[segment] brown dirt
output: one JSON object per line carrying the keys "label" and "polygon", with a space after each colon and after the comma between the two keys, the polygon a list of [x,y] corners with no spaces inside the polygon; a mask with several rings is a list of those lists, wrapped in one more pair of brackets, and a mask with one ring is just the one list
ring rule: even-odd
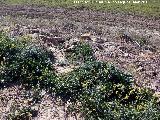
{"label": "brown dirt", "polygon": [[[65,41],[72,39],[78,39],[81,34],[89,32],[91,33],[91,44],[95,51],[97,59],[110,62],[116,66],[124,71],[127,71],[133,74],[136,84],[152,88],[153,89],[158,92],[160,92],[160,17],[156,17],[136,16],[138,15],[98,11],[93,11],[85,9],[73,9],[55,8],[40,6],[12,6],[0,5],[0,29],[4,31],[8,31],[10,36],[13,37],[29,35],[34,38],[39,39],[40,35],[52,37],[53,36],[57,36],[61,38]],[[50,107],[45,110],[44,114],[35,119],[39,120],[44,119],[43,116],[47,116],[47,110],[51,111],[53,103]],[[51,104],[51,98],[46,96],[44,97],[44,101],[49,101],[46,105]],[[45,118],[47,120],[54,120],[51,115]],[[3,93],[7,90],[0,90],[0,97]],[[138,43],[142,40],[148,41],[145,43]],[[59,117],[60,120],[64,119],[63,117]],[[2,120],[4,116],[0,114]],[[9,100],[13,101],[14,97]],[[16,88],[8,88],[13,90]],[[0,109],[5,108],[0,106]],[[59,113],[63,116],[64,113]],[[42,114],[43,109],[41,109]],[[72,118],[67,118],[70,120]]]}

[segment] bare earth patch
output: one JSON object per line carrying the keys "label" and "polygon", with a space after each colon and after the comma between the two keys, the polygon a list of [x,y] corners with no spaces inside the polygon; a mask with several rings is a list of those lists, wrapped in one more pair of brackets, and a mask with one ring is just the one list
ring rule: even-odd
{"label": "bare earth patch", "polygon": [[[98,60],[107,61],[112,63],[116,66],[124,71],[130,72],[133,76],[137,85],[141,86],[145,86],[151,88],[157,92],[160,92],[160,17],[148,18],[144,16],[140,16],[128,15],[120,13],[115,13],[99,11],[92,11],[84,9],[80,10],[74,9],[54,8],[33,6],[4,6],[0,5],[0,30],[8,32],[11,37],[16,37],[21,36],[25,37],[28,36],[41,42],[45,43],[48,48],[54,50],[60,43],[64,44],[67,48],[71,47],[72,43],[80,40],[82,34],[90,32],[89,38],[89,42],[95,51],[95,55]],[[73,116],[69,115],[67,118],[64,105],[57,105],[53,97],[45,93],[40,104],[36,104],[39,110],[38,116],[33,119],[36,120],[74,120],[78,119],[81,120],[83,119],[79,116],[74,114]],[[28,105],[29,98],[24,98],[23,96],[24,90],[17,86],[12,87],[3,89],[0,89],[0,119],[5,120],[7,115],[11,109],[13,104],[18,104],[22,106]],[[67,72],[72,70],[73,66],[62,67],[57,64],[56,68],[58,72]],[[59,48],[57,54],[57,58],[64,63],[65,59],[63,53],[64,49]]]}

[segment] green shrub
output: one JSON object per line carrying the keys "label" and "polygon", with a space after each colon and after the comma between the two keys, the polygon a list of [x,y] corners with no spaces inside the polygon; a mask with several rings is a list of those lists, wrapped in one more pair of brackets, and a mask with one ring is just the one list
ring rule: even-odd
{"label": "green shrub", "polygon": [[62,92],[64,92],[63,95],[68,96],[70,95],[75,96],[77,93],[77,97],[80,91],[92,90],[91,89],[92,87],[96,87],[99,85],[99,81],[104,84],[105,83],[107,89],[112,90],[113,86],[113,84],[121,85],[121,84],[127,87],[128,86],[132,83],[130,78],[131,76],[124,74],[110,65],[105,63],[97,62],[87,62],[86,64],[68,74],[64,75],[62,75],[60,79],[57,80],[57,85],[59,85],[57,88]]}
{"label": "green shrub", "polygon": [[[81,104],[80,108],[86,119],[93,120],[105,120],[130,119],[136,119],[140,120],[142,118],[146,119],[151,115],[155,117],[153,118],[159,118],[159,112],[158,107],[155,106],[155,101],[152,95],[152,91],[148,90],[149,89],[135,87],[133,83],[132,78],[130,75],[124,73],[113,66],[104,62],[98,62],[94,61],[96,62],[88,62],[82,66],[66,75],[62,75],[62,77],[58,79],[56,79],[56,83],[57,87],[54,88],[54,89],[59,97],[60,96],[63,100],[68,101],[77,102]],[[151,107],[154,111],[149,110]],[[138,117],[141,116],[141,118]]]}
{"label": "green shrub", "polygon": [[5,67],[6,69],[7,65],[11,65],[16,58],[16,54],[19,53],[20,53],[21,49],[25,46],[22,46],[25,44],[22,44],[15,39],[11,39],[3,33],[0,33],[0,64],[1,62],[0,67],[0,85],[3,82],[5,82],[5,78],[7,77],[5,74]]}
{"label": "green shrub", "polygon": [[66,56],[71,62],[75,63],[76,62],[80,63],[84,63],[88,61],[94,61],[95,59],[95,58],[93,54],[93,50],[90,45],[84,42],[80,42],[78,43],[74,46],[70,52],[66,52]]}
{"label": "green shrub", "polygon": [[18,83],[22,84],[27,87],[32,87],[37,86],[46,87],[49,83],[49,79],[52,77],[54,77],[54,70],[52,66],[52,65],[54,61],[54,57],[51,52],[49,52],[44,48],[43,47],[38,45],[30,44],[25,43],[25,45],[22,41],[14,40],[13,40],[5,36],[1,36],[1,41],[2,39],[0,46],[1,52],[1,56],[3,64],[1,68],[1,84],[15,82],[13,83]]}
{"label": "green shrub", "polygon": [[[129,89],[124,98],[122,97],[121,99],[119,98],[112,99],[110,100],[106,99],[106,95],[108,91],[104,90],[100,89],[102,90],[92,88],[92,90],[88,90],[86,91],[80,96],[81,106],[80,108],[82,108],[81,110],[87,120],[98,120],[96,119],[104,120],[108,119],[106,120],[117,120],[121,119],[126,120],[140,120],[144,119],[145,120],[149,118],[152,120],[157,120],[160,116],[160,111],[157,106],[156,103],[155,99],[151,98],[151,96],[145,95],[145,90],[140,92],[138,92],[138,90],[134,88],[131,89],[135,91],[136,92],[130,93],[132,91],[130,90]],[[127,103],[125,103],[121,102],[125,99],[126,102],[127,100]],[[102,88],[106,85],[103,86],[102,84],[101,88]],[[130,99],[126,98],[127,95]],[[119,96],[120,95],[121,97],[121,94],[117,95]]]}
{"label": "green shrub", "polygon": [[15,54],[20,52],[22,47],[23,47],[22,44],[21,44],[15,39],[11,39],[2,33],[0,33],[0,59],[1,65],[5,63],[3,62],[9,62],[16,58]]}
{"label": "green shrub", "polygon": [[54,61],[54,56],[53,58],[52,53],[49,53],[46,49],[39,46],[33,45],[30,46],[28,46],[22,50],[21,54],[18,58],[19,65],[21,70],[21,78],[23,82],[23,84],[27,84],[27,86],[34,86],[38,85],[42,86],[46,86],[48,81],[48,77],[52,75],[50,73],[54,74],[53,71],[54,70],[52,65]]}

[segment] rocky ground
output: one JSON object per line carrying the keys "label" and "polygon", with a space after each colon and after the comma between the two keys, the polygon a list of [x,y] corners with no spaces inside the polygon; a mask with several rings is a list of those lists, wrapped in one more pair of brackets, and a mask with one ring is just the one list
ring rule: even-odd
{"label": "rocky ground", "polygon": [[[1,31],[8,32],[11,37],[16,37],[21,36],[26,37],[30,37],[38,41],[43,44],[49,49],[57,56],[58,60],[57,64],[55,67],[58,72],[66,72],[72,70],[75,66],[71,65],[67,65],[64,53],[64,50],[69,49],[73,45],[72,43],[77,41],[84,40],[88,41],[90,43],[94,50],[95,55],[98,60],[107,61],[112,63],[120,69],[121,69],[132,74],[137,85],[149,87],[158,93],[160,92],[160,17],[149,17],[137,15],[112,12],[97,11],[93,11],[82,8],[75,9],[53,8],[41,6],[12,6],[0,5],[0,27]],[[51,96],[46,93],[44,93],[41,103],[36,106],[39,108],[38,117],[33,118],[36,120],[58,120],[56,119],[62,120],[66,119],[70,120],[83,119],[74,112],[73,116],[66,116],[65,105],[56,105],[55,101]],[[16,104],[20,103],[20,101],[24,102],[30,98],[24,98],[22,88],[16,86],[0,90],[0,96],[5,96],[6,99],[0,101],[0,119],[5,119],[6,114],[11,110],[12,104]],[[65,67],[60,67],[60,62],[66,63]],[[63,45],[63,48],[58,46]]]}

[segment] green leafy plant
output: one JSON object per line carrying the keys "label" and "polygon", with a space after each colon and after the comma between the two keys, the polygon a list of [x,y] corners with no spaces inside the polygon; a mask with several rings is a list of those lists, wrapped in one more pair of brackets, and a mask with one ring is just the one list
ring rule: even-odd
{"label": "green leafy plant", "polygon": [[[63,75],[58,79],[56,81],[56,85],[57,85],[54,89],[56,94],[61,97],[64,101],[72,101],[73,103],[77,102],[80,103],[79,109],[81,107],[81,111],[87,120],[98,120],[96,119],[104,120],[109,119],[107,120],[118,119],[136,119],[140,120],[141,118],[146,119],[149,114],[155,115],[154,118],[159,118],[159,111],[157,106],[156,108],[156,99],[153,98],[153,92],[147,89],[134,86],[133,81],[131,75],[126,74],[123,72],[114,67],[114,66],[104,62],[99,62],[93,61],[95,62],[88,62],[86,63],[82,66],[67,74]],[[148,113],[148,108],[153,108],[154,112],[150,111],[152,113]],[[140,119],[139,117],[140,115],[141,117]],[[146,113],[143,112],[146,111]]]}
{"label": "green leafy plant", "polygon": [[50,76],[50,72],[51,74],[53,69],[54,70],[52,66],[53,60],[54,62],[54,56],[53,58],[52,53],[50,53],[44,48],[34,45],[30,45],[32,46],[28,46],[22,50],[21,54],[18,59],[21,71],[21,79],[23,79],[23,83],[26,84],[28,85],[26,86],[35,86],[37,85],[44,86],[46,85],[48,80],[46,79]]}
{"label": "green leafy plant", "polygon": [[[97,86],[97,83],[98,85],[100,80],[103,83],[107,82],[108,86],[112,88],[112,84],[122,84],[127,86],[131,84],[131,80],[130,77],[132,76],[126,75],[124,74],[108,64],[99,62],[87,62],[87,63],[80,67],[81,68],[76,69],[70,73],[65,75],[62,75],[60,79],[58,81],[62,82],[62,83],[59,83],[61,86],[57,87],[61,90],[66,92],[66,93],[71,92],[70,94],[75,96],[74,93],[76,93],[81,90],[87,90],[92,87],[95,86]],[[66,87],[68,91],[68,92],[60,88],[62,87]],[[73,90],[75,87],[75,92],[70,90]],[[68,87],[72,87],[69,89],[68,88]],[[68,96],[67,94],[66,96]]]}
{"label": "green leafy plant", "polygon": [[50,78],[54,76],[54,70],[52,66],[52,65],[54,62],[54,57],[51,52],[47,51],[44,47],[38,45],[32,44],[25,44],[21,41],[15,40],[13,40],[7,37],[3,37],[2,35],[1,39],[2,39],[0,46],[1,46],[1,56],[3,64],[3,66],[1,69],[1,83],[8,83],[12,82],[17,83],[15,82],[22,84],[27,87],[33,87],[35,86],[46,87],[48,83]]}
{"label": "green leafy plant", "polygon": [[78,42],[72,49],[70,52],[66,52],[66,56],[71,62],[75,63],[76,62],[80,63],[84,63],[88,61],[94,61],[95,59],[94,55],[93,54],[93,50],[90,45],[84,42]]}
{"label": "green leafy plant", "polygon": [[20,48],[22,47],[20,43],[19,45],[18,42],[16,39],[11,39],[5,35],[3,34],[5,33],[0,33],[0,59],[1,65],[5,63],[3,62],[8,62],[15,58],[15,54],[19,52],[20,52]]}
{"label": "green leafy plant", "polygon": [[[6,81],[5,77],[6,79],[7,75],[5,75],[5,70],[7,67],[7,66],[12,64],[15,59],[16,61],[17,56],[16,56],[19,52],[20,54],[21,49],[25,46],[25,42],[24,40],[24,45],[21,41],[20,43],[17,39],[12,39],[7,36],[3,33],[1,31],[0,36],[0,64],[1,62],[0,71],[1,71],[0,74],[0,84],[3,84],[1,83]],[[10,79],[9,81],[11,81]]]}

